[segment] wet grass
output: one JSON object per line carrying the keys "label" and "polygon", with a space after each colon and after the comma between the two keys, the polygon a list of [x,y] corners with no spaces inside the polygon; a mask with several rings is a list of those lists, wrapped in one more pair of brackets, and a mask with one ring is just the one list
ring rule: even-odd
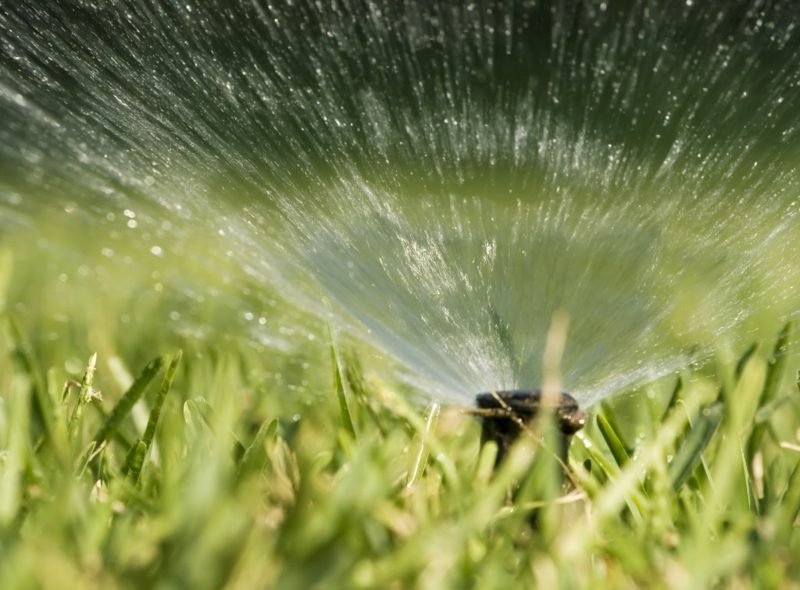
{"label": "wet grass", "polygon": [[[0,588],[312,588],[725,587],[791,587],[800,577],[798,515],[800,508],[800,399],[793,367],[784,354],[793,336],[789,325],[775,340],[658,383],[592,411],[589,426],[572,440],[566,479],[555,456],[538,443],[547,436],[533,427],[496,471],[494,445],[479,446],[479,423],[460,409],[414,406],[400,392],[362,370],[356,352],[321,346],[309,371],[319,373],[310,392],[292,394],[266,375],[270,356],[228,341],[206,344],[181,355],[169,326],[156,322],[131,327],[106,338],[98,356],[86,351],[88,336],[100,329],[78,313],[67,323],[77,336],[46,345],[30,320],[18,321],[16,308],[0,298]],[[0,256],[0,286],[11,284],[11,265]],[[67,361],[83,353],[82,367]]]}

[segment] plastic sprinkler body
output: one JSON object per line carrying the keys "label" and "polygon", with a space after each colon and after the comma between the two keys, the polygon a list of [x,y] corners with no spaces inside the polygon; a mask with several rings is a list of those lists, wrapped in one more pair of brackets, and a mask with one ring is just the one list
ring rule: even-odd
{"label": "plastic sprinkler body", "polygon": [[[477,395],[476,402],[482,421],[482,444],[491,440],[497,444],[498,450],[496,465],[500,464],[513,444],[519,437],[523,431],[535,418],[542,407],[543,397],[540,390],[509,390],[483,393]],[[577,401],[568,393],[559,393],[551,409],[560,433],[559,442],[559,453],[561,460],[565,459],[572,435],[585,425],[585,414],[579,409]]]}

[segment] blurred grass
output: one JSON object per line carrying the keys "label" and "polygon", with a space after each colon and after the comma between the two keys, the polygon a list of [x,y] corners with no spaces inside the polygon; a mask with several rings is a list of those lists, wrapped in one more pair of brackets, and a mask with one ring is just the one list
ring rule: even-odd
{"label": "blurred grass", "polygon": [[[792,335],[789,327],[772,341],[737,352],[722,350],[717,361],[605,403],[574,440],[569,457],[571,487],[562,487],[558,463],[536,444],[536,436],[523,437],[499,470],[493,473],[495,446],[479,447],[479,424],[457,408],[416,407],[390,382],[361,369],[364,350],[328,341],[327,329],[279,302],[268,310],[268,324],[306,326],[291,346],[258,344],[231,327],[247,294],[225,294],[193,311],[159,274],[160,290],[153,291],[152,267],[126,267],[124,287],[114,292],[93,268],[64,282],[47,270],[45,254],[15,255],[3,249],[0,264],[0,588],[288,588],[743,587],[798,587],[800,480],[800,401],[794,367],[784,355]],[[220,329],[201,338],[168,318],[175,313]],[[529,524],[532,510],[538,511],[536,529]],[[197,268],[195,282],[207,280]]]}

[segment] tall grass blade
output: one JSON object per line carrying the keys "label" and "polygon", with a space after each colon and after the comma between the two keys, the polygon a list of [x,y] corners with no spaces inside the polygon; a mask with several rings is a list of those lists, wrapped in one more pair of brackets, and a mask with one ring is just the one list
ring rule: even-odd
{"label": "tall grass blade", "polygon": [[787,393],[776,398],[770,402],[760,407],[756,412],[753,419],[755,425],[766,424],[775,412],[777,410],[782,406],[793,399],[796,394],[794,393]]}
{"label": "tall grass blade", "polygon": [[414,458],[406,483],[406,488],[412,488],[418,481],[427,463],[430,450],[427,441],[436,424],[441,408],[437,402],[433,402],[428,409],[426,423],[426,431],[417,434],[418,443],[417,447],[412,454]]}
{"label": "tall grass blade", "polygon": [[154,439],[162,407],[167,396],[170,390],[180,361],[182,356],[182,351],[179,350],[171,361],[166,373],[160,389],[154,401],[145,432],[142,439],[148,450]]}
{"label": "tall grass blade", "polygon": [[696,419],[691,429],[686,436],[682,445],[678,450],[675,457],[670,465],[668,472],[672,489],[678,491],[686,482],[695,469],[701,462],[703,453],[717,429],[724,414],[724,403],[716,402],[702,410]]}
{"label": "tall grass blade", "polygon": [[781,508],[776,513],[776,520],[775,525],[778,537],[788,540],[800,512],[800,463],[798,463],[793,470],[780,503]]}
{"label": "tall grass blade", "polygon": [[116,404],[107,418],[95,436],[93,440],[99,444],[111,438],[119,427],[122,422],[128,415],[136,403],[142,396],[153,379],[159,372],[163,366],[164,362],[164,358],[159,356],[148,363],[129,388]]}
{"label": "tall grass blade", "polygon": [[270,421],[265,420],[260,426],[252,442],[245,450],[240,462],[239,469],[239,473],[242,474],[258,470],[258,461],[263,460],[266,455],[264,448],[264,444],[267,439],[275,436],[278,426],[278,420],[274,419]]}
{"label": "tall grass blade", "polygon": [[76,463],[75,472],[76,477],[80,477],[84,474],[92,459],[94,457],[102,450],[98,449],[96,441],[92,440],[80,454]]}
{"label": "tall grass blade", "polygon": [[683,388],[683,379],[680,377],[678,377],[666,407],[662,415],[662,420],[666,418],[666,417],[675,406],[677,404],[680,397],[680,394]]}
{"label": "tall grass blade", "polygon": [[32,398],[33,414],[40,423],[45,436],[48,441],[53,441],[54,417],[55,413],[46,389],[42,371],[30,345],[24,337],[17,323],[12,317],[7,317],[7,323],[16,358],[30,381],[33,394]]}
{"label": "tall grass blade", "polygon": [[9,391],[4,393],[8,398],[0,398],[0,533],[14,520],[23,503],[24,485],[22,474],[28,460],[29,444],[29,434],[28,421],[30,409],[30,386],[26,376],[17,376],[10,384]]}
{"label": "tall grass blade", "polygon": [[334,389],[338,402],[342,423],[346,431],[356,440],[356,432],[349,406],[346,394],[338,357],[333,339],[331,336],[331,344],[330,349],[333,372],[333,381]]}
{"label": "tall grass blade", "polygon": [[183,406],[183,413],[184,421],[189,431],[193,437],[197,437],[202,433],[212,433],[213,429],[212,425],[213,421],[214,411],[210,403],[202,397],[196,397],[186,401]]}
{"label": "tall grass blade", "polygon": [[[780,332],[767,368],[767,373],[757,406],[759,409],[768,405],[774,400],[783,377],[787,360],[787,351],[792,329],[791,322],[787,322]],[[767,426],[765,422],[755,423],[748,442],[748,459],[750,461],[761,445]]]}
{"label": "tall grass blade", "polygon": [[752,343],[748,348],[742,355],[736,365],[735,370],[735,377],[738,379],[743,373],[744,369],[748,362],[754,355],[758,348],[758,343]]}
{"label": "tall grass blade", "polygon": [[4,313],[6,305],[8,289],[10,284],[13,267],[13,252],[9,249],[0,250],[0,317]]}
{"label": "tall grass blade", "polygon": [[131,450],[126,461],[127,472],[133,482],[138,481],[145,459],[154,439],[163,404],[170,390],[182,355],[182,351],[178,351],[171,361],[168,367],[160,388],[154,400],[144,435]]}
{"label": "tall grass blade", "polygon": [[130,449],[127,455],[122,472],[123,475],[127,476],[134,484],[138,481],[144,462],[147,452],[147,445],[141,440],[137,440],[136,444]]}
{"label": "tall grass blade", "polygon": [[596,419],[597,425],[599,430],[610,450],[617,464],[622,467],[627,464],[630,458],[626,449],[615,429],[606,417],[602,414],[597,414]]}

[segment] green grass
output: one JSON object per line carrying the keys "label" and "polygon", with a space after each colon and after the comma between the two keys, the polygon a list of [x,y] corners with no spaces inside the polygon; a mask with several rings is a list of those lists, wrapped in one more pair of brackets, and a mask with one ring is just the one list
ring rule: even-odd
{"label": "green grass", "polygon": [[199,343],[157,320],[116,329],[102,321],[130,304],[119,298],[87,312],[82,297],[57,303],[68,317],[55,338],[43,337],[50,302],[23,308],[16,306],[10,256],[2,255],[0,267],[0,588],[334,588],[715,587],[791,587],[799,578],[800,455],[797,451],[800,405],[795,370],[784,353],[792,337],[788,327],[776,340],[735,356],[721,353],[718,361],[592,409],[588,426],[573,439],[566,475],[535,429],[521,439],[500,469],[493,469],[496,447],[479,445],[479,423],[459,408],[415,407],[398,388],[361,368],[362,350],[320,342],[299,353],[309,365],[305,392],[291,392],[275,378],[294,362],[225,338]]}

